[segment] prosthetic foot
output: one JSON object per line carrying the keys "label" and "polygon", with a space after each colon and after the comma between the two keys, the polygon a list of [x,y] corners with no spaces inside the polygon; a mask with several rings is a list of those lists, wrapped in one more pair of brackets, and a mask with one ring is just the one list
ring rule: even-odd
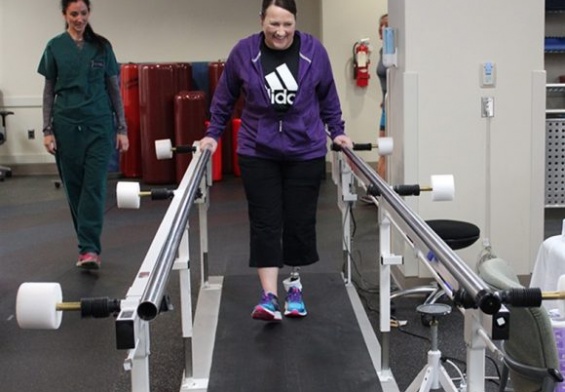
{"label": "prosthetic foot", "polygon": [[291,272],[289,277],[283,281],[283,285],[286,292],[285,309],[283,314],[287,317],[293,317],[298,318],[306,316],[307,314],[302,296],[302,286],[299,274],[299,267],[294,267]]}

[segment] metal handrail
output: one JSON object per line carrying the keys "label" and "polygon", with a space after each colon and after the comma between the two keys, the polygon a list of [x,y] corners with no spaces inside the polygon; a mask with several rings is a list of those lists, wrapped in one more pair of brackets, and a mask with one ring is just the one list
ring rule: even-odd
{"label": "metal handrail", "polygon": [[434,254],[434,255],[459,283],[465,291],[466,296],[470,296],[477,307],[487,314],[494,314],[500,309],[501,300],[467,264],[417,215],[409,208],[397,193],[393,191],[385,181],[377,175],[371,167],[354,153],[350,148],[342,147],[343,152],[349,160],[349,164],[356,175],[364,182],[377,188],[380,195],[405,222],[408,226]]}
{"label": "metal handrail", "polygon": [[[177,211],[167,211],[167,214],[173,214],[171,227],[159,251],[154,269],[151,273],[146,287],[144,291],[137,309],[138,316],[143,320],[150,321],[156,318],[159,312],[164,293],[165,287],[168,281],[184,231],[187,227],[190,211],[196,198],[198,189],[206,169],[206,165],[212,153],[207,149],[201,151],[190,164],[195,170],[188,169],[185,175],[190,176],[188,183],[183,189],[177,189],[175,195],[175,199],[180,198]],[[181,184],[185,183],[183,178]]]}

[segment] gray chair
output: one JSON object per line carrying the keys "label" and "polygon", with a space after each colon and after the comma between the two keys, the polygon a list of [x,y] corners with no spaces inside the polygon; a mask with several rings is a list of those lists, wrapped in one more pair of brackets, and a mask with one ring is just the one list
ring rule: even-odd
{"label": "gray chair", "polygon": [[[531,392],[535,391],[554,392],[556,384],[564,380],[559,370],[559,359],[550,318],[545,309],[532,307],[528,308],[514,307],[510,309],[510,324],[509,339],[503,342],[502,349],[504,353],[504,360],[501,378],[500,391],[504,391],[509,377],[511,381],[513,389],[518,392]],[[505,260],[498,258],[483,260],[478,267],[479,274],[484,281],[495,290],[503,290],[523,287],[509,264]]]}

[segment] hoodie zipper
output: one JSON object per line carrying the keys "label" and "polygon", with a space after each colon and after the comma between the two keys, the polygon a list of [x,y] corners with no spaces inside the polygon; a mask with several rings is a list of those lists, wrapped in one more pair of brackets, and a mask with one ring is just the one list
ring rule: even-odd
{"label": "hoodie zipper", "polygon": [[283,129],[282,130],[283,124],[283,120],[279,120],[279,133],[282,133]]}

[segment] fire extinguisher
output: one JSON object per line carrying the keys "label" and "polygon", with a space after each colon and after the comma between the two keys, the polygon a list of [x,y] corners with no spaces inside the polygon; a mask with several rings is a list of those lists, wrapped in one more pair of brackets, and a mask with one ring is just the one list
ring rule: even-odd
{"label": "fire extinguisher", "polygon": [[353,48],[354,78],[358,87],[367,87],[370,76],[369,70],[370,58],[371,49],[370,48],[369,39],[362,39],[354,44]]}

